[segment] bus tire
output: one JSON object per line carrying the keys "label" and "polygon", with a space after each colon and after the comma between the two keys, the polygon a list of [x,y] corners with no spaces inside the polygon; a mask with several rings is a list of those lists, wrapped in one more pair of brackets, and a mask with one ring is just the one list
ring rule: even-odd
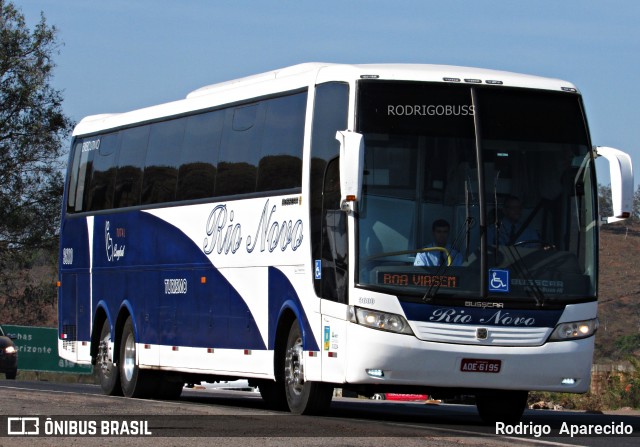
{"label": "bus tire", "polygon": [[295,414],[321,414],[327,411],[331,402],[333,391],[333,387],[325,383],[305,381],[304,376],[303,346],[302,335],[298,322],[294,320],[290,329],[287,341],[284,359],[284,384],[286,398],[290,411]]}
{"label": "bus tire", "polygon": [[158,399],[165,400],[177,400],[180,396],[184,387],[184,382],[178,380],[180,379],[174,379],[169,375],[160,372],[156,380],[157,388],[154,393],[154,397]]}
{"label": "bus tire", "polygon": [[158,377],[152,374],[154,371],[147,371],[139,368],[137,361],[136,350],[136,342],[132,319],[128,317],[124,325],[120,342],[120,357],[119,367],[121,386],[123,394],[127,397],[142,398],[151,397],[158,388]]}
{"label": "bus tire", "polygon": [[476,406],[482,420],[488,425],[495,425],[496,422],[503,422],[507,424],[515,424],[519,422],[526,407],[528,395],[528,391],[513,391],[493,390],[493,391],[476,395]]}
{"label": "bus tire", "polygon": [[263,379],[255,381],[261,396],[269,409],[277,411],[288,411],[289,409],[286,395],[283,382],[282,381],[262,380]]}
{"label": "bus tire", "polygon": [[113,396],[122,395],[122,391],[119,374],[119,368],[113,363],[113,354],[109,352],[109,345],[111,338],[111,332],[109,320],[105,319],[101,330],[98,349],[95,363],[99,382],[104,394]]}

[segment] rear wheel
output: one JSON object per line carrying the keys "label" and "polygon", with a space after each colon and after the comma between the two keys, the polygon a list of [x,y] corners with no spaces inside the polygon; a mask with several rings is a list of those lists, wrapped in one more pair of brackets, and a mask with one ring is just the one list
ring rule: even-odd
{"label": "rear wheel", "polygon": [[179,398],[182,392],[184,386],[184,382],[180,381],[179,378],[175,378],[170,375],[159,373],[160,375],[155,381],[157,387],[153,393],[153,397],[158,399],[169,400],[175,400]]}
{"label": "rear wheel", "polygon": [[109,321],[105,320],[102,327],[100,337],[98,350],[96,360],[97,373],[103,392],[108,395],[122,395],[122,392],[119,375],[119,371],[113,360],[113,352],[110,348],[111,336],[111,331]]}
{"label": "rear wheel", "polygon": [[158,375],[153,375],[153,371],[147,371],[139,368],[137,361],[136,350],[136,341],[131,317],[128,318],[124,325],[120,345],[120,357],[119,368],[121,385],[124,396],[140,398],[147,397],[151,397],[158,388]]}
{"label": "rear wheel", "polygon": [[494,391],[480,394],[476,396],[476,405],[481,418],[487,424],[493,425],[497,422],[502,422],[512,424],[518,423],[526,407],[528,395],[528,391],[502,391],[496,390]]}
{"label": "rear wheel", "polygon": [[287,341],[284,359],[284,366],[285,390],[286,398],[290,411],[296,414],[320,414],[327,411],[331,402],[333,391],[333,387],[323,383],[305,381],[304,376],[303,347],[302,333],[297,321],[293,321]]}

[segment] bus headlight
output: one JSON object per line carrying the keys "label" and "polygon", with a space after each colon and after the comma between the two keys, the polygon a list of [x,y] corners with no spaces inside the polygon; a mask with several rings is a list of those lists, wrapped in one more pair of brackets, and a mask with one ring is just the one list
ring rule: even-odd
{"label": "bus headlight", "polygon": [[573,340],[585,338],[592,336],[597,331],[599,324],[597,318],[595,319],[582,321],[562,323],[558,324],[548,340],[551,341],[556,341]]}
{"label": "bus headlight", "polygon": [[391,332],[413,335],[413,333],[406,319],[400,315],[355,307],[351,307],[349,311],[350,315],[350,321],[371,328]]}

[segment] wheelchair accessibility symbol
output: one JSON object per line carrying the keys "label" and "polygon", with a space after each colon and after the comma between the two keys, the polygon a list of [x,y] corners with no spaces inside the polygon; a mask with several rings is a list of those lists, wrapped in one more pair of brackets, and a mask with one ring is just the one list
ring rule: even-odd
{"label": "wheelchair accessibility symbol", "polygon": [[317,281],[318,280],[322,278],[322,271],[321,260],[315,260],[314,277]]}
{"label": "wheelchair accessibility symbol", "polygon": [[500,292],[504,293],[509,292],[509,271],[505,270],[491,269],[489,272],[489,292]]}

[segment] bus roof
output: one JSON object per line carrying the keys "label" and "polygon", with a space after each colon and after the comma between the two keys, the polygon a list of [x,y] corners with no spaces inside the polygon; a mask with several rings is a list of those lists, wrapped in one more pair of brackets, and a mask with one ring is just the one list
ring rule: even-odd
{"label": "bus roof", "polygon": [[488,84],[515,87],[577,92],[574,85],[564,80],[486,69],[456,66],[420,64],[344,64],[322,63],[304,63],[238,79],[214,84],[197,89],[188,94],[185,99],[123,113],[92,115],[81,120],[74,129],[73,136],[91,134],[199,110],[204,110],[229,103],[238,102],[252,98],[305,87],[323,82],[336,81],[350,82],[359,79],[399,80],[451,83]]}

